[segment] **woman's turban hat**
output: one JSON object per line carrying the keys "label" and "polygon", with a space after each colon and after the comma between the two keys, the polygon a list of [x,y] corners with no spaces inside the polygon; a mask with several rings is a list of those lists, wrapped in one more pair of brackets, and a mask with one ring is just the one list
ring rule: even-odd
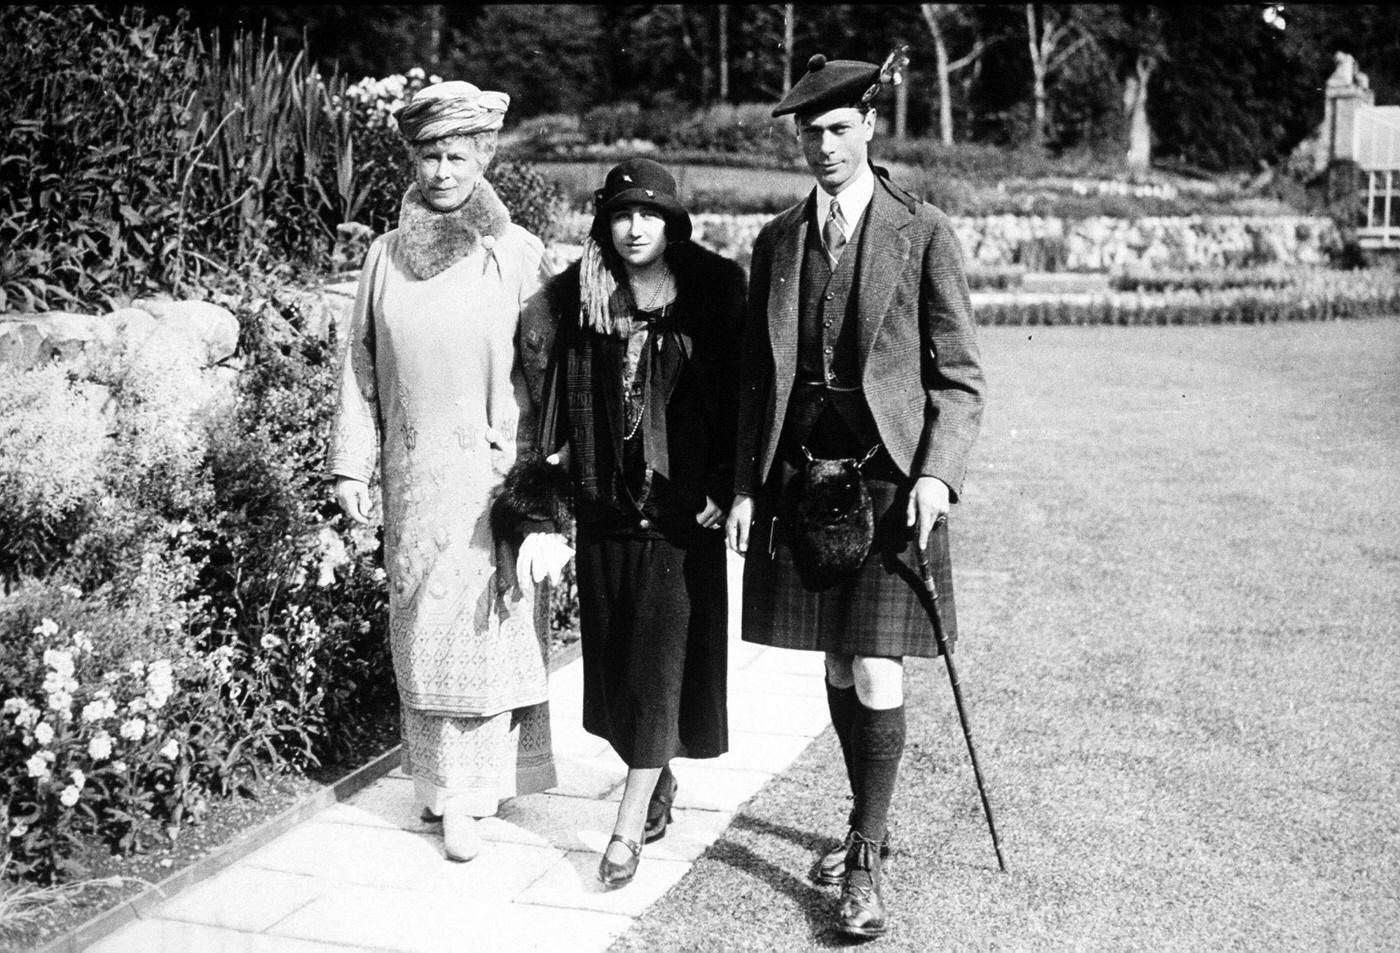
{"label": "woman's turban hat", "polygon": [[407,142],[421,142],[453,135],[463,135],[501,129],[511,98],[503,92],[485,91],[465,81],[450,81],[427,86],[414,93],[410,101],[395,116],[400,133]]}

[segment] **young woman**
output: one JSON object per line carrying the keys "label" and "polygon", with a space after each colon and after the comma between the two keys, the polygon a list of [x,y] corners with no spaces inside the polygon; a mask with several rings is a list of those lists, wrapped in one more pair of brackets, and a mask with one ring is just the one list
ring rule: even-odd
{"label": "young woman", "polygon": [[[651,159],[629,159],[612,169],[595,195],[595,216],[581,261],[551,280],[538,306],[521,317],[525,367],[543,394],[537,472],[553,463],[567,475],[577,529],[577,571],[584,673],[584,728],[608,741],[629,768],[612,836],[600,863],[599,878],[610,887],[628,884],[638,867],[642,843],[664,836],[678,784],[668,765],[672,757],[709,758],[726,752],[727,590],[722,527],[731,496],[737,401],[737,344],[747,290],[741,267],[688,241],[692,226],[670,173]],[[545,536],[526,536],[523,575]],[[524,503],[520,509],[541,512],[549,508]]]}

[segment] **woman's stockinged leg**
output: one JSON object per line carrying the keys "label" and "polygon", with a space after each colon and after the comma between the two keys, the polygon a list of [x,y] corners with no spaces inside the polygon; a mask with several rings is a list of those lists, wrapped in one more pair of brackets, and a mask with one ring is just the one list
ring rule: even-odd
{"label": "woman's stockinged leg", "polygon": [[[629,768],[613,832],[636,843],[641,844],[649,801],[663,769],[659,768]],[[626,860],[630,853],[626,847],[616,842],[608,844],[606,855],[610,860],[620,863]]]}

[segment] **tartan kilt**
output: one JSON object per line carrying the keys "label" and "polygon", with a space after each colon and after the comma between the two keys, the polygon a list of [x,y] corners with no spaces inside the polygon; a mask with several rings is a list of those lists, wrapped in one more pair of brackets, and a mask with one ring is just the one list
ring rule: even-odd
{"label": "tartan kilt", "polygon": [[[908,487],[877,478],[866,478],[876,520],[874,547],[858,571],[826,589],[810,589],[799,573],[784,538],[784,528],[779,515],[779,484],[791,479],[798,471],[788,463],[778,464],[779,479],[773,479],[757,497],[743,573],[742,606],[742,637],[744,641],[784,648],[878,657],[939,656],[930,614],[932,606],[919,574],[914,529],[905,525]],[[957,634],[946,520],[931,532],[927,556],[939,596],[937,603],[950,648]]]}

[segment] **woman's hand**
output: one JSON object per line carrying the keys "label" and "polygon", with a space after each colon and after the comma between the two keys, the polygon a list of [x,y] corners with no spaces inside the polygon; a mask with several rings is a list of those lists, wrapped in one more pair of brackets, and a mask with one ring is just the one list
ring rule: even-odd
{"label": "woman's hand", "polygon": [[729,512],[726,524],[726,540],[730,549],[741,556],[746,555],[754,505],[753,498],[746,494],[737,494]]}
{"label": "woman's hand", "polygon": [[709,529],[720,529],[724,523],[725,511],[707,496],[705,508],[695,516],[696,520],[702,527]]}
{"label": "woman's hand", "polygon": [[368,485],[364,481],[343,477],[338,477],[335,486],[335,497],[342,510],[351,520],[362,525],[370,525],[370,493]]}
{"label": "woman's hand", "polygon": [[571,461],[571,451],[570,444],[565,443],[559,450],[545,458],[545,462],[550,465],[568,469]]}
{"label": "woman's hand", "polygon": [[547,579],[554,581],[560,578],[564,567],[574,553],[563,534],[548,532],[535,532],[526,535],[521,545],[516,566],[516,578],[522,585],[527,579],[537,584]]}

